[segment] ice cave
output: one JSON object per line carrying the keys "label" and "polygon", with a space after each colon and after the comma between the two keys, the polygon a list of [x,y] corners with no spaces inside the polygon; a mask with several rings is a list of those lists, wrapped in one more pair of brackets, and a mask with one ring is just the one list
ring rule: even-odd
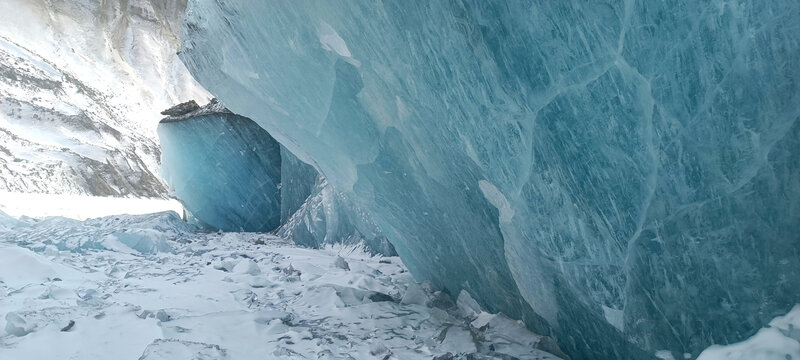
{"label": "ice cave", "polygon": [[[364,1],[135,0],[36,2],[9,0],[0,5],[0,268],[0,358],[29,359],[51,357],[169,359],[584,359],[699,360],[800,359],[800,2],[793,0],[534,1],[530,0],[400,0]],[[80,204],[104,204],[109,201],[149,200],[150,212],[123,204],[101,216],[76,216]],[[81,198],[35,213],[30,203],[35,199]],[[164,212],[164,201],[181,210]]]}

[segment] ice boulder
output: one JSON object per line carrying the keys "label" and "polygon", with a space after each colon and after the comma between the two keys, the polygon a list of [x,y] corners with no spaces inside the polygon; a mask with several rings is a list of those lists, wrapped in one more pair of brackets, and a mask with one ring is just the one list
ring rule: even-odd
{"label": "ice boulder", "polygon": [[212,228],[227,231],[251,231],[262,232],[274,230],[280,223],[281,208],[280,199],[281,163],[280,146],[265,130],[249,119],[233,114],[213,99],[208,105],[190,112],[165,118],[160,122],[157,130],[162,148],[162,176],[193,217]]}
{"label": "ice boulder", "polygon": [[13,217],[8,215],[1,210],[0,211],[0,231],[8,231],[13,229],[16,227],[25,225],[23,222]]}
{"label": "ice boulder", "polygon": [[727,344],[745,339],[778,314],[785,314],[800,297],[800,45],[800,3],[795,0],[721,2],[683,0],[587,2],[506,0],[339,2],[300,1],[190,0],[180,57],[199,81],[235,112],[253,119],[305,163],[314,164],[327,181],[374,220],[418,280],[430,280],[453,295],[465,289],[489,312],[502,312],[543,335],[553,335],[566,353],[577,359],[639,359],[695,357],[710,343]]}

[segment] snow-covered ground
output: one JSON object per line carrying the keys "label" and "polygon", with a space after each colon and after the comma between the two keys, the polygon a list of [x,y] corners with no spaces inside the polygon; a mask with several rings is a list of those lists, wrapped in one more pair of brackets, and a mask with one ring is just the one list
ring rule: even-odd
{"label": "snow-covered ground", "polygon": [[558,352],[551,339],[530,333],[520,323],[503,316],[483,313],[465,292],[455,300],[425,284],[417,284],[397,257],[374,257],[355,247],[330,247],[320,250],[300,248],[288,241],[267,234],[247,233],[196,233],[172,211],[145,215],[121,215],[83,221],[54,217],[39,221],[21,220],[0,214],[0,359],[263,359],[268,358],[305,359],[457,359],[473,353],[472,358],[557,359],[539,348]]}

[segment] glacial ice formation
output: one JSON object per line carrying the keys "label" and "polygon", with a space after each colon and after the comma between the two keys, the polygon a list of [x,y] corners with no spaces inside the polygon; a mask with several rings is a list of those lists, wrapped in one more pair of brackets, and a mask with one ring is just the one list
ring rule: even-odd
{"label": "glacial ice formation", "polygon": [[465,288],[487,309],[521,319],[539,334],[554,334],[563,350],[575,358],[616,359],[653,359],[656,353],[697,356],[705,346],[743,341],[776,315],[785,314],[800,297],[800,42],[800,3],[793,0],[763,2],[655,1],[574,2],[488,1],[274,2],[190,0],[181,58],[198,80],[235,112],[252,118],[301,160],[315,164],[328,181],[372,217],[418,279],[428,279],[455,295]]}
{"label": "glacial ice formation", "polygon": [[165,211],[159,213],[136,215],[109,216],[82,221],[56,216],[46,218],[42,220],[19,220],[0,212],[0,237],[4,242],[23,244],[48,255],[54,255],[61,251],[76,253],[83,253],[99,250],[105,250],[138,255],[170,252],[172,248],[170,243],[185,234],[198,230],[187,224],[173,211]]}
{"label": "glacial ice formation", "polygon": [[168,117],[161,121],[157,129],[162,148],[162,176],[189,212],[204,224],[212,228],[227,231],[253,231],[264,232],[274,230],[280,223],[280,194],[281,164],[280,145],[262,128],[249,119],[231,113],[215,101],[193,112],[176,117]]}
{"label": "glacial ice formation", "polygon": [[361,210],[343,194],[330,185],[324,177],[318,174],[314,167],[299,160],[286,149],[282,148],[281,174],[282,178],[281,197],[281,227],[277,230],[278,235],[292,240],[297,244],[316,248],[328,244],[361,244],[371,252],[391,256],[397,255],[395,250],[377,226],[365,212]]}
{"label": "glacial ice formation", "polygon": [[326,244],[362,244],[371,252],[391,256],[396,254],[393,248],[374,222],[341,193],[337,191],[310,165],[300,160],[278,144],[266,131],[249,119],[233,114],[214,98],[209,104],[201,108],[193,102],[182,103],[162,112],[173,115],[162,120],[158,129],[162,146],[162,174],[172,190],[187,209],[187,220],[200,226],[229,231],[251,231],[262,232],[275,230],[280,225],[277,234],[301,245],[318,248]]}

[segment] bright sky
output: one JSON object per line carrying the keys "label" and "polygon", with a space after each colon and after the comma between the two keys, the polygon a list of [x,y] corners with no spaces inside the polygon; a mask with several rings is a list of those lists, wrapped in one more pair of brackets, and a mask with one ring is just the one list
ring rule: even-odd
{"label": "bright sky", "polygon": [[15,217],[26,216],[34,218],[43,218],[49,216],[60,216],[80,220],[105,216],[124,214],[145,214],[170,210],[182,214],[183,205],[175,200],[129,198],[95,197],[75,195],[59,195],[0,192],[0,211]]}

